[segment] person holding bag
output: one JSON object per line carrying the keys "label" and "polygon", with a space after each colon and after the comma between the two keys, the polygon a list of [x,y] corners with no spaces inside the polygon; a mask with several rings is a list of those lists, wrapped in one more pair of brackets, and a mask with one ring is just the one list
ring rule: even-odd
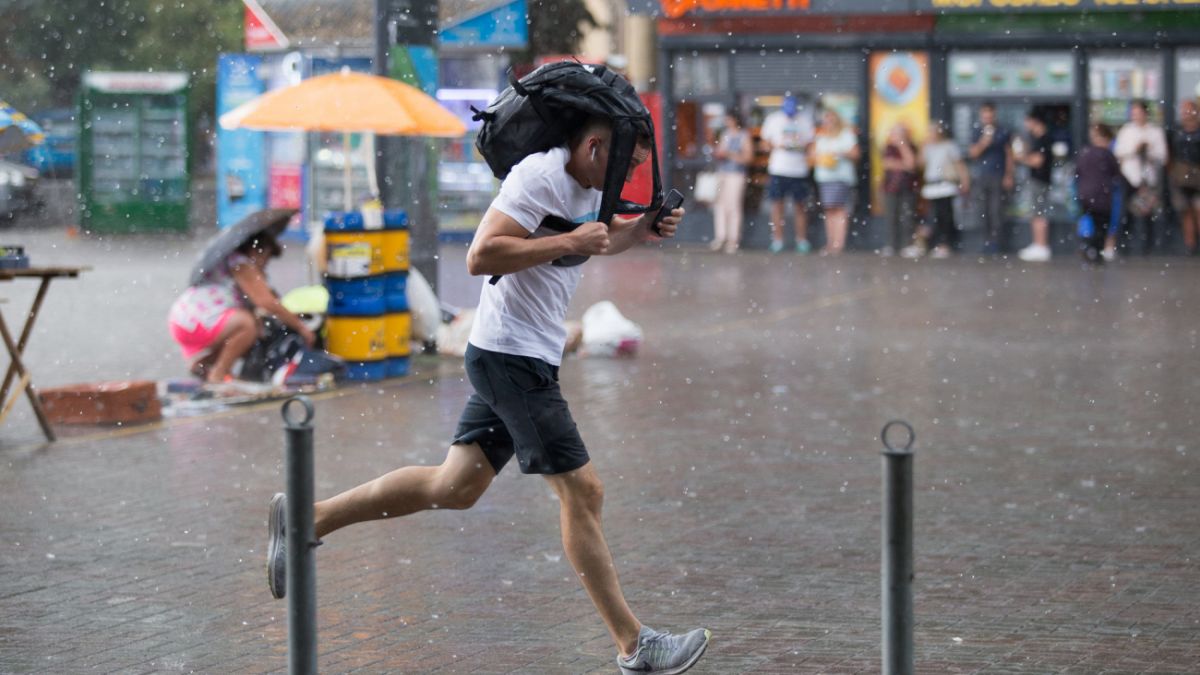
{"label": "person holding bag", "polygon": [[743,201],[746,185],[747,168],[753,157],[753,147],[749,133],[743,128],[739,115],[733,111],[728,111],[724,118],[724,126],[714,156],[718,161],[717,169],[718,183],[716,198],[713,205],[714,217],[714,236],[709,248],[714,251],[722,250],[731,254],[738,250],[743,222]]}

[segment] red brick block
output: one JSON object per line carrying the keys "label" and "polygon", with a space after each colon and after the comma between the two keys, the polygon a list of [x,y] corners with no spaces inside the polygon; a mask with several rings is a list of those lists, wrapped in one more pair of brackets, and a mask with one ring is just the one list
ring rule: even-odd
{"label": "red brick block", "polygon": [[55,424],[136,424],[156,421],[162,418],[161,404],[157,396],[156,385],[151,381],[118,381],[75,385],[43,390],[39,392],[42,403],[49,421]]}

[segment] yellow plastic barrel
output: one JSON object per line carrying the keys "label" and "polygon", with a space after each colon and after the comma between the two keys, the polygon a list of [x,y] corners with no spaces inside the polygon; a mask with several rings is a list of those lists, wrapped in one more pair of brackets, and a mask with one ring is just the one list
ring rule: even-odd
{"label": "yellow plastic barrel", "polygon": [[[380,274],[385,271],[385,256],[383,248],[384,231],[327,231],[325,233],[327,256],[327,269],[329,276],[339,278],[353,278]],[[407,236],[405,242],[405,259],[407,263]]]}
{"label": "yellow plastic barrel", "polygon": [[407,271],[409,267],[410,236],[408,229],[390,229],[379,233],[381,237],[383,271],[388,272]]}
{"label": "yellow plastic barrel", "polygon": [[329,352],[350,361],[371,361],[388,357],[388,343],[384,316],[330,316],[327,320],[327,347]]}
{"label": "yellow plastic barrel", "polygon": [[384,314],[384,329],[387,345],[386,353],[388,357],[407,356],[411,353],[411,314],[407,311]]}

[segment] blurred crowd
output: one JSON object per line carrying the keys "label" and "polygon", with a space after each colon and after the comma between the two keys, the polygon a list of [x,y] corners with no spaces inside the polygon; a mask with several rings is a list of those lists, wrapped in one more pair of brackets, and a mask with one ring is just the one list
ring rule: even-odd
{"label": "blurred crowd", "polygon": [[[1024,261],[1039,262],[1051,259],[1052,168],[1070,153],[1069,210],[1074,231],[1070,235],[1084,259],[1098,265],[1124,254],[1152,252],[1176,228],[1189,255],[1200,253],[1200,108],[1193,99],[1182,102],[1176,122],[1169,130],[1153,122],[1145,100],[1131,103],[1127,122],[1117,128],[1102,124],[1091,124],[1084,147],[1072,149],[1053,133],[1043,111],[1031,107],[1020,129],[1009,129],[997,119],[995,103],[981,104],[965,147],[951,138],[946,122],[933,120],[920,143],[902,123],[892,128],[881,146],[882,178],[876,206],[887,225],[886,243],[878,250],[882,255],[945,258],[962,251],[963,212],[974,215],[982,234],[982,254],[1005,254],[1012,237],[1009,206],[1015,192],[1025,199],[1030,244],[1015,253]],[[771,253],[784,252],[787,206],[791,205],[795,252],[811,253],[808,218],[810,202],[821,211],[824,228],[822,255],[835,255],[844,251],[863,152],[857,132],[832,107],[822,111],[817,122],[799,110],[796,99],[790,95],[764,119],[756,139],[735,112],[727,112],[713,148],[714,170],[696,181],[697,198],[712,205],[714,224],[713,251],[736,252],[741,242],[744,213],[743,200],[755,151],[769,152],[765,197],[770,204]]]}

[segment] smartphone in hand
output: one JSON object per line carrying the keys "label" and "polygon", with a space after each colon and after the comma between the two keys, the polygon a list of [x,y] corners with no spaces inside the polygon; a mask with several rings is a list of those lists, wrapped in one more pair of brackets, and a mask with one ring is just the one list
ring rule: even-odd
{"label": "smartphone in hand", "polygon": [[684,200],[684,195],[676,189],[671,189],[666,196],[662,205],[657,213],[651,226],[651,230],[658,236],[662,234],[659,228],[659,223],[676,209],[680,207]]}

